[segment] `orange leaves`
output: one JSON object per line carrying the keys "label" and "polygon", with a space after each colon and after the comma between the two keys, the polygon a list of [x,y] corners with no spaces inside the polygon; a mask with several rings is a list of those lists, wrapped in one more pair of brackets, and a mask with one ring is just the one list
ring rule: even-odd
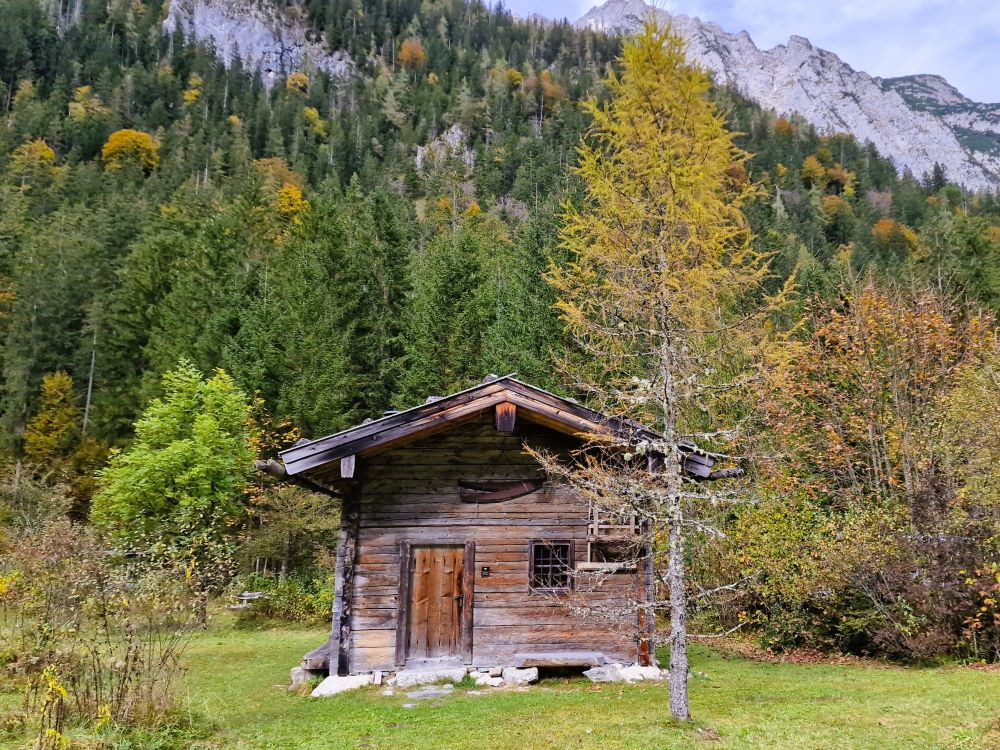
{"label": "orange leaves", "polygon": [[915,250],[919,242],[916,233],[910,228],[890,218],[886,218],[879,221],[873,226],[871,231],[872,237],[876,244],[886,249],[904,247],[910,251]]}
{"label": "orange leaves", "polygon": [[265,182],[278,186],[289,184],[293,185],[301,189],[304,183],[303,178],[291,169],[285,160],[279,157],[266,157],[254,161],[254,166]]}
{"label": "orange leaves", "polygon": [[415,38],[408,38],[402,42],[398,55],[398,59],[401,65],[410,69],[422,67],[426,62],[427,58],[427,54],[420,40]]}
{"label": "orange leaves", "polygon": [[967,311],[954,301],[928,288],[904,290],[868,282],[845,289],[842,304],[832,309],[812,309],[808,314],[811,332],[799,356],[772,380],[771,392],[765,402],[766,419],[786,451],[797,456],[803,465],[791,470],[821,471],[827,494],[869,498],[901,494],[912,501],[928,464],[923,458],[933,449],[926,445],[928,425],[941,394],[953,387],[966,364],[977,361],[988,345],[989,322],[978,316],[967,316]]}
{"label": "orange leaves", "polygon": [[791,136],[795,134],[796,128],[794,124],[788,118],[781,116],[776,119],[774,130],[777,133],[784,136]]}
{"label": "orange leaves", "polygon": [[822,205],[823,213],[829,223],[838,220],[838,218],[848,216],[852,213],[852,209],[849,203],[838,195],[828,195],[823,198]]}
{"label": "orange leaves", "polygon": [[552,104],[565,98],[565,91],[557,81],[549,70],[544,70],[537,76],[531,76],[523,80],[523,87],[526,92],[534,92],[540,90],[546,103]]}

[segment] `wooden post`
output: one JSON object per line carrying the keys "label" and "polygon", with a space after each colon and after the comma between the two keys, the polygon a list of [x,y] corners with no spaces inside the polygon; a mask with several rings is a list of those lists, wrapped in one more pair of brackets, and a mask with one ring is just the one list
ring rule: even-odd
{"label": "wooden post", "polygon": [[647,665],[658,666],[658,661],[655,650],[655,632],[656,626],[654,605],[656,598],[653,547],[648,541],[644,546],[644,555],[642,575],[644,575],[644,584],[646,611],[646,639],[648,659]]}
{"label": "wooden post", "polygon": [[401,541],[399,547],[399,572],[396,627],[395,662],[397,667],[405,666],[407,645],[409,610],[409,598],[411,556],[410,541]]}
{"label": "wooden post", "polygon": [[[640,601],[639,619],[638,623],[640,640],[639,647],[639,665],[644,666],[658,666],[654,640],[656,624],[653,604],[656,600],[653,551],[652,543],[647,541],[643,546],[642,558],[636,570]],[[654,474],[663,472],[664,464],[663,455],[649,454],[647,458],[647,467],[649,472]],[[651,534],[648,520],[643,526],[642,531],[647,534]]]}
{"label": "wooden post", "polygon": [[475,541],[466,541],[464,552],[462,590],[463,604],[461,614],[461,644],[464,664],[471,664],[473,660],[474,610],[474,599],[476,568],[475,547]]}
{"label": "wooden post", "polygon": [[330,654],[330,674],[346,675],[350,673],[350,646],[352,603],[354,583],[354,575],[357,559],[360,507],[359,498],[356,489],[345,496],[342,507],[342,520],[340,541],[343,545],[338,547],[338,588],[339,596],[335,596],[334,609],[333,635]]}
{"label": "wooden post", "polygon": [[347,502],[343,502],[340,527],[338,534],[337,551],[335,567],[335,593],[332,610],[331,627],[331,634],[327,659],[327,667],[331,675],[339,674],[339,660],[342,624],[344,608],[345,555],[349,533],[349,521],[345,506]]}

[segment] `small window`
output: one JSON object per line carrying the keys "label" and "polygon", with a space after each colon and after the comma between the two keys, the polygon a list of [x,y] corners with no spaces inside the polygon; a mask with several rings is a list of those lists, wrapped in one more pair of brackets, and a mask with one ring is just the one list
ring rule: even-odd
{"label": "small window", "polygon": [[622,572],[635,571],[638,552],[633,545],[625,542],[614,542],[602,540],[588,542],[587,560],[579,565],[579,569],[589,571]]}
{"label": "small window", "polygon": [[535,591],[567,591],[571,588],[572,572],[572,543],[567,541],[533,541],[531,545],[530,588]]}

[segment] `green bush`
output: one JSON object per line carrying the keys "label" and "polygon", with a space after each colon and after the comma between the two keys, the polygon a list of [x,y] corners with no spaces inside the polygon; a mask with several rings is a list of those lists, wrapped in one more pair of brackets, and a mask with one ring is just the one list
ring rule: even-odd
{"label": "green bush", "polygon": [[237,620],[238,624],[245,626],[258,624],[262,621],[277,621],[310,624],[324,624],[330,621],[334,589],[334,578],[329,575],[312,576],[290,576],[281,581],[274,577],[248,576],[241,580],[241,591],[261,591],[265,596],[250,603],[248,609],[240,610]]}

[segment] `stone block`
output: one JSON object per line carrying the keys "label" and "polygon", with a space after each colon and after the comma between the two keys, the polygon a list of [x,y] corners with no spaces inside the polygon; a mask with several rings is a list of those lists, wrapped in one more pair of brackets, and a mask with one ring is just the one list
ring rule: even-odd
{"label": "stone block", "polygon": [[293,691],[298,689],[309,680],[312,675],[309,671],[301,667],[295,667],[290,670],[290,683],[289,690]]}
{"label": "stone block", "polygon": [[485,687],[498,687],[504,684],[503,678],[499,676],[495,677],[486,672],[475,672],[470,674],[478,686]]}
{"label": "stone block", "polygon": [[372,684],[373,678],[372,674],[360,674],[362,675],[339,676],[330,676],[326,678],[312,691],[311,696],[315,698],[331,696],[343,692]]}
{"label": "stone block", "polygon": [[605,665],[603,666],[597,666],[583,672],[584,676],[593,682],[598,683],[609,683],[622,682],[624,678],[621,675],[619,665]]}
{"label": "stone block", "polygon": [[455,667],[453,668],[443,668],[420,670],[401,670],[396,673],[396,687],[405,688],[440,682],[457,682],[463,679],[467,671],[465,667]]}
{"label": "stone block", "polygon": [[503,668],[502,677],[504,684],[511,686],[519,686],[531,684],[538,680],[538,669],[534,667],[525,669],[519,669],[512,667]]}
{"label": "stone block", "polygon": [[621,668],[618,670],[621,677],[625,680],[630,682],[646,680],[661,680],[665,677],[663,671],[654,666],[646,666],[633,665]]}

